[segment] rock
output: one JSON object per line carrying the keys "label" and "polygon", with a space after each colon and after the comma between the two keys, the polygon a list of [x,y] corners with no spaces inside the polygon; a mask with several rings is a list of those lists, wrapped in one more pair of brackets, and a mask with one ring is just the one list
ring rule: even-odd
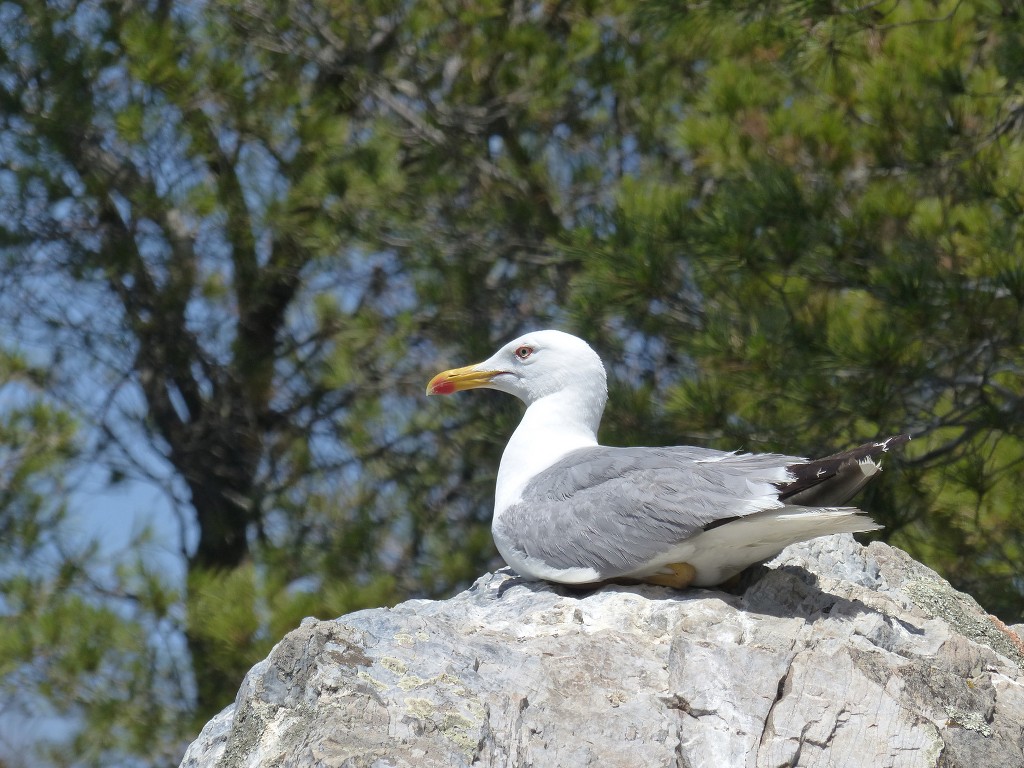
{"label": "rock", "polygon": [[679,592],[652,586],[611,586],[584,593],[542,583],[521,583],[505,570],[481,577],[470,589],[446,601],[413,600],[389,609],[364,610],[333,621],[306,620],[248,674],[235,702],[211,721],[185,754],[183,768],[270,766],[432,767],[473,766],[730,768],[734,766],[1007,768],[1024,765],[1024,645],[1014,632],[907,554],[878,542],[864,548],[846,534],[795,545],[750,575],[739,593],[695,589]]}

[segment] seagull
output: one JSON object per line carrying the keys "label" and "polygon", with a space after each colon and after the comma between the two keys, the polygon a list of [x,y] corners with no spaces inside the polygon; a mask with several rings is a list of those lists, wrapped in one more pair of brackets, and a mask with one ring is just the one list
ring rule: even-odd
{"label": "seagull", "polygon": [[698,447],[611,447],[598,444],[597,433],[607,399],[607,377],[601,359],[584,340],[555,329],[527,333],[508,343],[482,363],[440,372],[428,382],[426,395],[447,395],[469,389],[488,388],[514,395],[528,406],[504,451],[497,476],[492,532],[499,553],[522,578],[582,586],[614,581],[643,582],[679,589],[720,584],[753,564],[775,556],[790,544],[835,533],[872,531],[882,527],[859,509],[843,505],[881,469],[874,458],[911,438],[902,434],[816,460],[784,455],[728,452]]}

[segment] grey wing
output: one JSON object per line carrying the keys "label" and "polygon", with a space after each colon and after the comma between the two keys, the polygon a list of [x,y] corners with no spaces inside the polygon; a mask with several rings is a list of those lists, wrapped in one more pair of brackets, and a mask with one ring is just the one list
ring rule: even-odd
{"label": "grey wing", "polygon": [[525,488],[521,502],[507,509],[496,524],[503,539],[530,557],[538,558],[554,568],[592,567],[606,579],[624,575],[715,523],[782,505],[775,484],[793,478],[786,466],[802,459],[772,454],[742,455],[689,447],[667,448],[619,448],[599,447],[575,450],[538,475]]}

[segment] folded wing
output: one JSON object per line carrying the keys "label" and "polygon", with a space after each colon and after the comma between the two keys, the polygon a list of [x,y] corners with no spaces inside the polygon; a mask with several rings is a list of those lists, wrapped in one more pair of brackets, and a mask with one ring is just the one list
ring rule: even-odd
{"label": "folded wing", "polygon": [[628,448],[592,447],[572,452],[538,475],[527,485],[521,501],[503,512],[494,529],[496,538],[532,559],[541,561],[551,568],[592,568],[605,579],[628,575],[711,526],[783,505],[776,485],[794,480],[788,466],[801,460],[795,457],[772,454],[742,455],[697,448]]}

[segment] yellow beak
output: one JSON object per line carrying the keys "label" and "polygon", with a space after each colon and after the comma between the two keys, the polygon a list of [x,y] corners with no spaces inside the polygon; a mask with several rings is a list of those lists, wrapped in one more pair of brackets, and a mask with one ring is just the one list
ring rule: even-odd
{"label": "yellow beak", "polygon": [[494,377],[502,373],[502,371],[488,370],[478,370],[474,364],[465,367],[448,370],[438,374],[429,381],[426,390],[426,395],[446,395],[465,390],[477,388],[486,387]]}

